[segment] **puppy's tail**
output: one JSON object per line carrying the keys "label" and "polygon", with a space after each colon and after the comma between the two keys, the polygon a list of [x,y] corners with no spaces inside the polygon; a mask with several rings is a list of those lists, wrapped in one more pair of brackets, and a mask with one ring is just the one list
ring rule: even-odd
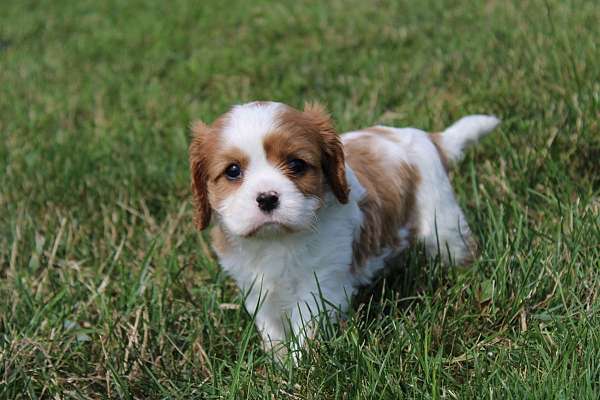
{"label": "puppy's tail", "polygon": [[434,135],[434,142],[439,148],[448,162],[453,163],[460,161],[463,157],[464,150],[484,136],[491,132],[499,125],[500,121],[497,117],[488,115],[470,115],[462,118],[442,132]]}

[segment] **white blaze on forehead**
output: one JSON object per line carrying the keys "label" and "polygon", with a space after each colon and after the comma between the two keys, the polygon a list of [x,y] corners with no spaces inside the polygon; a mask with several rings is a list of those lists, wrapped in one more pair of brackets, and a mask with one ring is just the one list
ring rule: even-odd
{"label": "white blaze on forehead", "polygon": [[251,165],[253,161],[266,160],[266,157],[263,146],[263,138],[277,127],[278,121],[278,114],[283,110],[284,106],[280,103],[271,102],[261,103],[254,102],[236,106],[232,109],[226,124],[223,129],[223,136],[226,143],[239,148],[249,154]]}

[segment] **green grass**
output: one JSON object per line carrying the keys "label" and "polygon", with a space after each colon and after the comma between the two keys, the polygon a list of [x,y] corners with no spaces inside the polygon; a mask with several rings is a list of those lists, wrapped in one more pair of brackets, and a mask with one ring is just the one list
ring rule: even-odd
{"label": "green grass", "polygon": [[[288,1],[273,3],[262,1],[8,1],[0,9],[0,398],[274,398],[278,399],[515,398],[598,398],[600,391],[600,26],[600,8],[596,1]],[[452,175],[458,197],[482,246],[482,257],[468,270],[444,270],[424,259],[419,248],[409,254],[405,264],[360,295],[348,320],[316,339],[297,368],[276,366],[262,351],[251,317],[243,309],[239,292],[208,251],[208,238],[193,229],[187,159],[188,125],[198,117],[210,121],[232,104],[255,99],[274,99],[298,106],[311,99],[326,103],[341,131],[379,122],[438,130],[466,113],[494,113],[504,118],[501,128],[470,153]]]}

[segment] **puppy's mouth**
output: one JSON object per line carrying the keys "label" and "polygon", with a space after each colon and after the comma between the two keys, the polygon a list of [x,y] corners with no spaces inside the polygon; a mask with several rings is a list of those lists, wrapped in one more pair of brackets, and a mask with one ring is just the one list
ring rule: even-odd
{"label": "puppy's mouth", "polygon": [[252,237],[261,238],[268,237],[272,237],[284,233],[293,233],[295,230],[289,226],[283,223],[275,221],[265,221],[254,226],[248,233],[242,236],[249,238]]}

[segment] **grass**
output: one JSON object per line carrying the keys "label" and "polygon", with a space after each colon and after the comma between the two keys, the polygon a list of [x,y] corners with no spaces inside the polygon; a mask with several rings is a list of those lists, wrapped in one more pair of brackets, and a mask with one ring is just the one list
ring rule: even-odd
{"label": "grass", "polygon": [[[600,9],[594,1],[291,1],[275,2],[257,1],[12,1],[3,1],[0,24],[0,398],[275,398],[279,399],[518,398],[598,398],[600,391],[600,54]],[[208,238],[192,228],[187,152],[189,122],[200,117],[210,121],[232,104],[255,99],[274,99],[298,106],[308,99],[326,103],[341,131],[379,122],[438,130],[466,113],[489,112],[503,117],[501,129],[478,146],[453,173],[454,186],[483,252],[471,269],[445,270],[423,258],[419,248],[408,254],[406,262],[361,295],[347,321],[328,330],[311,347],[297,368],[276,366],[262,351],[251,317],[241,307],[241,295],[210,254]]]}

